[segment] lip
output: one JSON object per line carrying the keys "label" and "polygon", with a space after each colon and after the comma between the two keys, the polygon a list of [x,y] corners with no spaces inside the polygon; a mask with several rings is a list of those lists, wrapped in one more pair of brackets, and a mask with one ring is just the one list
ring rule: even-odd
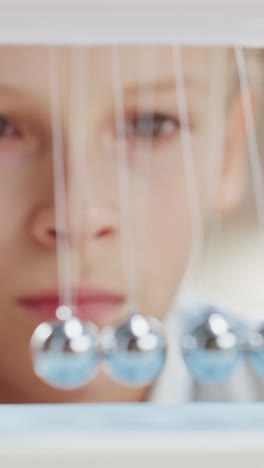
{"label": "lip", "polygon": [[[74,311],[75,315],[82,321],[90,321],[98,325],[106,321],[107,318],[111,318],[117,312],[118,308],[124,304],[125,300],[124,296],[101,290],[91,289],[75,290],[73,294]],[[26,313],[42,321],[48,321],[57,320],[56,311],[61,304],[58,293],[58,292],[52,292],[42,293],[30,296],[19,298],[18,301],[19,306],[23,308]]]}

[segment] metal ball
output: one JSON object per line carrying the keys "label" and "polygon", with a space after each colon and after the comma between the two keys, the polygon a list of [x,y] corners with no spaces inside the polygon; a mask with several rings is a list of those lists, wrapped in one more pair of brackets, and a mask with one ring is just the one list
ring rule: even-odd
{"label": "metal ball", "polygon": [[243,353],[242,354],[241,338],[239,332],[227,317],[218,311],[209,309],[204,312],[197,323],[192,326],[188,332],[183,335],[181,344],[183,356],[187,367],[195,381],[212,384],[218,384],[222,383],[231,376],[242,359]]}
{"label": "metal ball", "polygon": [[94,376],[98,366],[97,328],[91,323],[83,323],[76,318],[71,318],[61,322],[41,323],[34,332],[31,339],[31,348],[34,372],[37,376],[51,386],[61,389],[67,390],[78,388],[88,383],[90,379]]}
{"label": "metal ball", "polygon": [[249,363],[251,367],[255,373],[259,378],[264,379],[264,323],[256,329],[251,331],[249,334],[246,350],[246,356]]}
{"label": "metal ball", "polygon": [[117,327],[110,327],[105,329],[102,334],[102,347],[105,358],[105,366],[112,379],[124,385],[140,387],[151,383],[157,379],[163,368],[166,357],[166,340],[163,328],[161,322],[151,317],[145,317],[141,315],[134,315],[124,323]]}

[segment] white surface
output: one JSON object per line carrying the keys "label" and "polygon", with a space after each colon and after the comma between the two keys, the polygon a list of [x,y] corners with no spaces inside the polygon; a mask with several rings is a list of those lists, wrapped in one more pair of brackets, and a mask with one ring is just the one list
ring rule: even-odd
{"label": "white surface", "polygon": [[72,433],[65,436],[54,435],[46,436],[41,439],[35,436],[18,438],[14,437],[10,441],[0,444],[0,466],[7,468],[36,467],[40,468],[75,467],[81,468],[91,466],[98,468],[144,467],[153,468],[167,468],[181,466],[185,468],[223,468],[237,467],[242,468],[263,468],[264,451],[263,442],[263,434],[253,432],[241,434],[240,432],[234,433],[215,432],[214,434],[181,433],[177,434],[165,433],[126,434],[118,433],[110,435],[94,434],[88,432],[84,434]]}
{"label": "white surface", "polygon": [[146,468],[183,468],[235,468],[263,468],[264,452],[264,405],[210,405],[160,406],[144,405],[89,405],[7,406],[0,406],[0,466],[6,468],[59,468],[82,468],[90,466],[94,468]]}
{"label": "white surface", "polygon": [[80,43],[95,44],[116,42],[127,43],[153,43],[220,44],[238,44],[256,46],[264,45],[264,0],[87,0],[0,0],[0,42],[5,43]]}

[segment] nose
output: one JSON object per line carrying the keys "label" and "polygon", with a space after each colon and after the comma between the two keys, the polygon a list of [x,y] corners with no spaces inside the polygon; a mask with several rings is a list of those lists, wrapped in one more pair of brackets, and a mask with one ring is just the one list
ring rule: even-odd
{"label": "nose", "polygon": [[47,249],[55,248],[59,230],[56,226],[55,213],[54,207],[46,203],[37,207],[34,213],[30,222],[30,232],[31,236],[35,243]]}
{"label": "nose", "polygon": [[58,240],[68,242],[76,248],[86,248],[87,244],[104,239],[109,239],[116,235],[117,229],[117,224],[115,215],[113,211],[105,206],[91,203],[81,210],[76,207],[75,211],[72,207],[68,212],[65,226],[58,226],[56,222],[55,207],[55,203],[44,203],[35,210],[30,222],[30,233],[34,243],[43,248],[50,250],[55,249]]}

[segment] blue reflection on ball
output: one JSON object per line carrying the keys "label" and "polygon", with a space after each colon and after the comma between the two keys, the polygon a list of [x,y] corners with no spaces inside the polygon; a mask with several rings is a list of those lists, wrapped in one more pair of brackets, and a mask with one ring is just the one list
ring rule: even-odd
{"label": "blue reflection on ball", "polygon": [[242,355],[241,351],[237,350],[234,350],[230,352],[206,351],[201,350],[196,352],[184,353],[184,357],[186,364],[194,379],[203,383],[216,384],[221,384],[232,375],[241,361]]}
{"label": "blue reflection on ball", "polygon": [[98,364],[97,337],[97,332],[96,327],[89,323],[82,323],[76,319],[70,319],[64,322],[50,323],[43,323],[37,328],[32,336],[31,343],[33,366],[36,375],[49,385],[60,389],[69,390],[81,387],[86,384],[94,377]]}
{"label": "blue reflection on ball", "polygon": [[202,312],[198,319],[193,323],[189,325],[189,330],[182,336],[182,352],[185,363],[194,380],[204,383],[211,384],[221,384],[231,376],[241,362],[243,357],[242,344],[242,333],[238,325],[226,315],[215,309],[209,308]]}
{"label": "blue reflection on ball", "polygon": [[136,315],[116,328],[109,328],[105,330],[102,338],[105,360],[106,369],[113,379],[127,386],[143,386],[151,383],[157,379],[163,368],[166,357],[166,341],[162,325],[158,320],[149,317],[147,318],[140,315]]}
{"label": "blue reflection on ball", "polygon": [[264,328],[262,324],[261,326],[254,330],[250,333],[248,342],[247,351],[246,356],[247,354],[248,361],[251,367],[256,374],[259,378],[264,379]]}

